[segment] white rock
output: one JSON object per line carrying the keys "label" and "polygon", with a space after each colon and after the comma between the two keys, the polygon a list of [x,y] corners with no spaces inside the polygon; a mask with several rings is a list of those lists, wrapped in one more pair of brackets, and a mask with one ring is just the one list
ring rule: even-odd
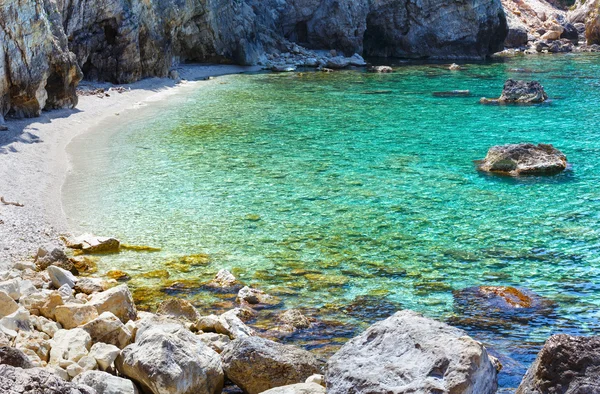
{"label": "white rock", "polygon": [[84,371],[89,371],[97,369],[98,366],[95,358],[88,355],[81,358],[77,363],[80,367],[81,366]]}
{"label": "white rock", "polygon": [[61,359],[70,360],[76,362],[88,354],[92,342],[89,334],[84,330],[80,328],[67,330],[63,329],[56,332],[51,342],[52,346],[49,363],[54,365],[58,364]]}
{"label": "white rock", "polygon": [[138,390],[132,381],[114,376],[108,373],[99,371],[88,371],[82,373],[73,380],[73,383],[86,385],[91,387],[95,390],[97,394],[137,394]]}
{"label": "white rock", "polygon": [[278,387],[270,389],[261,393],[262,394],[325,394],[326,392],[325,388],[319,384],[313,383],[300,383],[296,384]]}
{"label": "white rock", "polygon": [[0,291],[4,292],[14,300],[19,300],[21,295],[20,288],[20,283],[21,279],[16,278],[1,282],[0,283]]}
{"label": "white rock", "polygon": [[124,323],[130,320],[136,320],[137,314],[136,308],[131,293],[126,285],[120,285],[103,292],[92,294],[88,304],[95,306],[99,314],[106,312],[110,312],[115,315]]}
{"label": "white rock", "polygon": [[105,370],[110,368],[120,352],[119,348],[113,345],[102,343],[96,343],[90,348],[89,356],[94,357],[100,369]]}
{"label": "white rock", "polygon": [[128,345],[131,341],[132,335],[125,325],[111,312],[105,312],[81,327],[88,333],[94,343],[99,342],[115,345],[121,349]]}
{"label": "white rock", "polygon": [[324,387],[325,385],[325,380],[324,375],[320,374],[315,374],[313,375],[312,375],[306,379],[305,383],[315,383],[320,385]]}
{"label": "white rock", "polygon": [[36,267],[35,263],[27,261],[19,261],[14,264],[14,268],[20,270],[24,271],[25,270],[34,270],[37,268]]}
{"label": "white rock", "polygon": [[59,323],[66,329],[76,328],[89,322],[98,317],[98,313],[95,306],[86,304],[77,304],[70,303],[55,307],[55,320]]}
{"label": "white rock", "polygon": [[48,319],[42,316],[30,316],[30,321],[36,330],[46,333],[50,338],[54,337],[55,333],[63,327],[58,323]]}
{"label": "white rock", "polygon": [[256,335],[255,334],[254,330],[243,323],[241,319],[236,314],[235,310],[231,310],[220,315],[217,323],[215,326],[215,331],[218,333],[228,335],[232,339],[244,338]]}
{"label": "white rock", "polygon": [[63,300],[64,303],[70,302],[74,301],[73,293],[73,289],[68,284],[64,284],[57,290]]}
{"label": "white rock", "polygon": [[199,339],[211,348],[218,353],[221,353],[225,348],[232,340],[227,335],[209,332],[207,333],[203,333],[198,335]]}
{"label": "white rock", "polygon": [[84,370],[79,364],[75,363],[70,365],[66,368],[67,375],[68,374],[71,378],[75,377],[84,372]]}
{"label": "white rock", "polygon": [[69,379],[69,376],[66,370],[58,366],[49,366],[44,368],[44,369],[57,376],[66,381],[70,380]]}
{"label": "white rock", "polygon": [[14,341],[14,347],[25,352],[25,349],[30,350],[36,354],[40,361],[46,363],[49,359],[49,355],[51,348],[50,336],[42,332],[32,330],[30,331],[19,331],[17,336]]}
{"label": "white rock", "polygon": [[9,296],[6,292],[0,290],[0,318],[7,316],[13,313],[19,309],[19,305],[15,302],[13,298]]}
{"label": "white rock", "polygon": [[53,286],[57,289],[66,284],[72,289],[74,287],[77,280],[75,276],[70,272],[58,267],[54,266],[49,266],[46,270],[48,273],[52,282]]}
{"label": "white rock", "polygon": [[31,330],[31,325],[29,320],[30,314],[25,308],[19,307],[16,311],[0,319],[0,325],[10,330],[18,331],[23,330],[27,331]]}
{"label": "white rock", "polygon": [[35,293],[39,291],[35,286],[31,280],[22,280],[19,282],[20,298],[21,298]]}

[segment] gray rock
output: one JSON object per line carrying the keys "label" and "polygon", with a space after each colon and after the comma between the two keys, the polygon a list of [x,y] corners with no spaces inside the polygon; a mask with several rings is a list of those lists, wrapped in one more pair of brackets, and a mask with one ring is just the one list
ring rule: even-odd
{"label": "gray rock", "polygon": [[200,318],[200,315],[194,307],[190,302],[185,300],[176,298],[172,298],[164,301],[160,303],[157,309],[157,314],[190,321],[194,322]]}
{"label": "gray rock", "polygon": [[137,394],[138,390],[132,381],[118,377],[102,371],[87,371],[78,375],[72,382],[75,384],[79,384],[86,385],[94,389],[99,394]]}
{"label": "gray rock", "polygon": [[203,394],[220,394],[225,380],[219,355],[207,346],[196,336],[182,327],[174,332],[165,332],[159,327],[137,333],[136,343],[128,346],[122,350],[115,363],[118,371],[123,375],[138,383],[143,390],[156,394],[184,394],[188,393]]}
{"label": "gray rock", "polygon": [[46,270],[48,273],[52,282],[53,286],[57,289],[64,285],[68,285],[71,289],[75,287],[75,283],[77,282],[77,278],[70,272],[56,266],[48,266]]}
{"label": "gray rock", "polygon": [[326,375],[327,393],[333,394],[362,393],[432,393],[495,394],[497,386],[497,371],[483,346],[471,338],[463,331],[424,317],[417,313],[407,310],[398,312],[388,319],[376,323],[359,336],[349,341],[328,361]]}
{"label": "gray rock", "polygon": [[482,171],[504,174],[513,176],[526,175],[550,175],[558,173],[567,168],[567,159],[565,155],[551,145],[547,144],[540,144],[536,145],[528,143],[522,144],[512,144],[500,146],[495,146],[490,148],[484,160],[480,162],[478,168]]}
{"label": "gray rock", "polygon": [[573,394],[595,394],[600,393],[600,337],[576,337],[562,334],[550,337],[527,372],[515,394],[543,394],[550,393]]}
{"label": "gray rock", "polygon": [[33,367],[33,365],[27,356],[21,350],[11,347],[0,347],[0,365],[9,365],[15,367],[26,369]]}
{"label": "gray rock", "polygon": [[250,337],[242,339],[237,339],[227,346],[221,355],[223,363],[223,368],[227,377],[248,394],[257,394],[272,388],[303,382],[310,376],[320,372],[320,364],[311,353],[293,346],[280,344],[270,340],[258,337]]}
{"label": "gray rock", "polygon": [[100,342],[116,346],[121,349],[128,345],[131,341],[132,335],[129,329],[111,312],[105,312],[80,327],[89,334],[94,343]]}
{"label": "gray rock", "polygon": [[505,82],[502,94],[499,99],[499,102],[504,103],[539,103],[545,101],[548,97],[542,85],[536,81],[522,81],[509,79]]}
{"label": "gray rock", "polygon": [[97,394],[95,390],[88,386],[80,384],[67,382],[56,375],[43,368],[34,368],[26,369],[18,368],[8,365],[0,365],[0,386],[3,394],[36,394],[41,393],[64,394]]}

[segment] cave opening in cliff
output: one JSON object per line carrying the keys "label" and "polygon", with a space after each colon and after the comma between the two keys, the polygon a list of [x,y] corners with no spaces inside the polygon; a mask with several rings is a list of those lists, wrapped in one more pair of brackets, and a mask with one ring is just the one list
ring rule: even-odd
{"label": "cave opening in cliff", "polygon": [[304,44],[308,43],[308,28],[307,23],[306,21],[303,21],[296,23],[295,28],[296,42],[300,44]]}

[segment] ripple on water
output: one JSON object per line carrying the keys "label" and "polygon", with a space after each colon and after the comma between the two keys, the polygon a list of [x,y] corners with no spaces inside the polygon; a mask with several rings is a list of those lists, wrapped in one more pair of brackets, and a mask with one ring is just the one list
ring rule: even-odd
{"label": "ripple on water", "polygon": [[[162,249],[153,253],[126,252],[101,258],[97,267],[102,274],[112,269],[126,271],[138,302],[151,309],[162,298],[179,295],[192,301],[203,312],[232,308],[236,295],[208,291],[205,286],[220,268],[228,268],[244,282],[277,295],[285,302],[280,308],[301,307],[318,321],[314,329],[287,337],[326,355],[373,321],[406,307],[457,324],[488,345],[503,361],[501,387],[514,387],[550,333],[590,334],[599,329],[600,281],[599,211],[600,122],[599,58],[595,55],[513,58],[503,62],[471,64],[461,72],[403,62],[393,74],[375,75],[357,72],[230,76],[220,80],[228,84],[207,82],[195,92],[147,107],[74,142],[69,148],[75,166],[63,189],[65,209],[75,229],[114,236],[134,245],[153,245]],[[558,176],[517,178],[491,176],[477,172],[472,162],[483,158],[491,145],[521,142],[552,143],[568,155],[572,169]],[[553,303],[552,309],[525,319],[513,313],[477,314],[452,296],[465,289],[483,285],[524,287]],[[515,69],[531,70],[531,77],[540,80],[553,100],[550,106],[481,106],[476,98],[499,96],[504,80],[515,75]],[[436,97],[431,93],[469,89],[471,97]]]}

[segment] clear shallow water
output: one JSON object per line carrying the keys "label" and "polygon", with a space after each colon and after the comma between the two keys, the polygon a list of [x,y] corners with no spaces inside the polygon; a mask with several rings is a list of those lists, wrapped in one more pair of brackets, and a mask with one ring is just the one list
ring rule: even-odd
{"label": "clear shallow water", "polygon": [[[461,326],[490,347],[506,366],[499,381],[504,388],[515,387],[544,340],[552,333],[593,334],[600,328],[600,175],[600,56],[575,55],[534,57],[487,64],[469,64],[463,72],[452,72],[434,65],[401,65],[394,74],[378,75],[354,72],[228,76],[204,83],[202,88],[120,117],[70,145],[75,167],[63,189],[65,209],[75,229],[116,236],[129,243],[162,247],[161,253],[128,252],[101,258],[100,271],[118,267],[132,275],[131,286],[151,298],[179,294],[189,297],[203,310],[216,303],[227,308],[229,301],[200,287],[221,268],[231,268],[240,279],[281,297],[284,307],[305,307],[318,317],[343,323],[326,326],[324,339],[304,338],[307,347],[328,352],[367,324],[403,306]],[[529,289],[556,303],[553,313],[501,323],[466,320],[454,301],[453,292],[477,285],[512,285]],[[555,177],[514,179],[479,174],[472,161],[483,158],[491,145],[519,142],[550,142],[563,151],[573,166],[572,171]],[[541,80],[553,102],[539,106],[486,106],[478,104],[479,96],[498,97],[506,78]],[[182,271],[164,263],[177,256],[206,252],[211,261]],[[473,97],[435,98],[431,92],[470,88]],[[139,275],[166,267],[171,277],[148,279]],[[515,73],[513,68],[528,68],[536,73]],[[172,283],[185,283],[185,290]]]}

